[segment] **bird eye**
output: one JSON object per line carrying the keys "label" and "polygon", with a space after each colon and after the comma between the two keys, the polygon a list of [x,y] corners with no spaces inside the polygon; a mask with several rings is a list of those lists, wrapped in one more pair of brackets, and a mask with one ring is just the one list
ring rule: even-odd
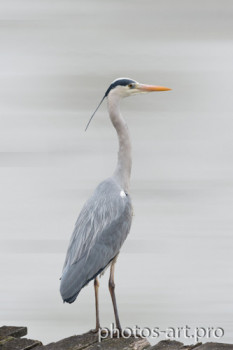
{"label": "bird eye", "polygon": [[133,88],[133,84],[132,83],[127,86],[131,89]]}

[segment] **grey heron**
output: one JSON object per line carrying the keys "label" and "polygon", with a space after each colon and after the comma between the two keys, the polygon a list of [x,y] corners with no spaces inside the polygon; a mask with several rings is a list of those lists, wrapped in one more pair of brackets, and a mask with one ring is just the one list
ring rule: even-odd
{"label": "grey heron", "polygon": [[171,89],[161,86],[147,85],[141,84],[129,78],[119,78],[112,82],[94,113],[89,121],[87,128],[95,113],[105,98],[107,99],[109,115],[112,123],[117,133],[119,144],[118,158],[116,168],[112,176],[108,178],[99,184],[92,195],[87,201],[79,214],[68,248],[61,279],[60,291],[63,301],[69,303],[74,302],[83,287],[87,285],[91,280],[94,280],[96,319],[96,332],[100,329],[98,291],[99,285],[98,276],[110,265],[109,289],[112,300],[116,324],[116,328],[121,332],[121,327],[117,307],[115,294],[114,271],[115,262],[121,247],[125,240],[130,230],[132,218],[132,205],[129,191],[129,187],[132,161],[131,152],[131,145],[129,133],[127,125],[120,112],[119,106],[121,99],[138,93],[142,93],[154,91],[166,91]]}

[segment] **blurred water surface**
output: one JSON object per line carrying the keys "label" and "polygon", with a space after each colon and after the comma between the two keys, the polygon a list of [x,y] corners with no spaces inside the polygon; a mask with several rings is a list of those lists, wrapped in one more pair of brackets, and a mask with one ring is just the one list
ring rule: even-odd
{"label": "blurred water surface", "polygon": [[[117,299],[123,326],[160,327],[160,329],[187,325],[191,327],[222,327],[225,331],[223,341],[232,343],[233,283],[232,277],[233,183],[232,93],[233,53],[233,1],[187,1],[183,0],[147,1],[42,0],[38,2],[9,0],[0,2],[0,167],[0,214],[0,273],[1,277],[0,300],[1,324],[29,326],[29,336],[47,343],[94,327],[94,295],[92,285],[84,289],[73,305],[62,304],[59,292],[59,280],[67,246],[77,216],[83,204],[97,184],[112,173],[116,161],[117,143],[115,132],[110,123],[104,103],[85,134],[84,129],[90,116],[112,80],[122,76],[128,76],[141,82],[169,86],[173,92],[138,96],[122,101],[122,109],[130,128],[133,145],[133,166],[131,192],[135,212],[132,229],[119,257],[116,270]],[[102,325],[109,326],[114,318],[107,286],[108,272],[101,280],[100,296]]]}

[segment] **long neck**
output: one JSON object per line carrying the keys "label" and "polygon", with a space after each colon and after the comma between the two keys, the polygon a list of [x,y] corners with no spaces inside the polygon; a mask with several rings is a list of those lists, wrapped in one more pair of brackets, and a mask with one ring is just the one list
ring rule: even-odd
{"label": "long neck", "polygon": [[117,165],[113,176],[122,187],[125,191],[129,192],[129,186],[131,170],[132,163],[131,146],[130,138],[128,128],[126,123],[120,112],[119,107],[120,97],[113,94],[108,95],[108,108],[111,121],[116,130],[118,137],[119,145]]}

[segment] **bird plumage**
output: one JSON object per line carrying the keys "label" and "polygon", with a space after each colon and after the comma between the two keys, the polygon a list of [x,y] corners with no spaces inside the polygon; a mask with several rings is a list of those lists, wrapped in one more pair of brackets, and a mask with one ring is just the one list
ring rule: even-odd
{"label": "bird plumage", "polygon": [[80,291],[88,282],[94,278],[105,269],[118,253],[129,232],[132,219],[132,206],[130,197],[126,192],[126,196],[122,195],[123,190],[114,178],[110,178],[100,183],[81,211],[76,223],[70,242],[67,253],[62,275],[60,290],[62,297],[65,302],[72,303],[76,298]]}

